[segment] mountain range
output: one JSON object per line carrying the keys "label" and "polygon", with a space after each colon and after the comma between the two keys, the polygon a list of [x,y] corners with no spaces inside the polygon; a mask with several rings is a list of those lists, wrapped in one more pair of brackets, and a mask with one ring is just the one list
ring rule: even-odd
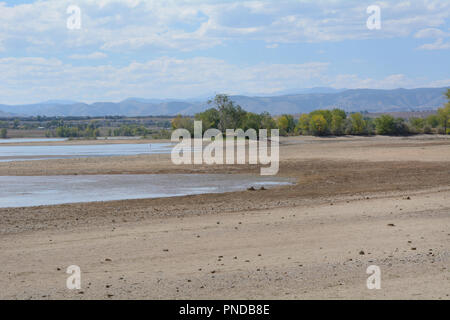
{"label": "mountain range", "polygon": [[[435,88],[399,89],[390,90],[374,89],[349,89],[317,88],[297,90],[297,93],[284,94],[276,96],[249,96],[239,95],[231,96],[232,100],[248,111],[260,113],[266,111],[274,115],[283,113],[296,114],[308,112],[318,109],[340,108],[350,112],[356,111],[383,112],[433,110],[441,106],[446,102],[444,94],[448,87]],[[178,99],[157,99],[129,98],[120,102],[97,102],[90,104],[67,100],[52,100],[40,103],[24,105],[0,105],[0,117],[27,116],[111,116],[115,115],[126,116],[141,116],[174,115],[178,114],[191,115],[209,108],[206,100]]]}

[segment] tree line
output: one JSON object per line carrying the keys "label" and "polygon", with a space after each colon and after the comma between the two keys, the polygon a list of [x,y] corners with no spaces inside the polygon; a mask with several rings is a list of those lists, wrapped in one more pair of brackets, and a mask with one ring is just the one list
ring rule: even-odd
{"label": "tree line", "polygon": [[[273,119],[268,112],[258,114],[246,111],[232,101],[227,95],[220,94],[208,102],[212,107],[203,112],[195,114],[194,118],[179,115],[172,120],[172,129],[185,128],[193,134],[194,128],[194,120],[201,121],[203,132],[212,127],[224,133],[226,129],[255,129],[258,133],[259,129],[279,129],[281,135],[304,135],[325,136],[332,135],[336,136],[343,135],[404,135],[424,133],[450,134],[450,102],[445,104],[443,108],[439,108],[436,115],[431,115],[426,118],[411,118],[407,120],[389,115],[384,115],[374,118],[368,117],[359,112],[347,114],[344,110],[339,109],[327,110],[317,110],[303,114],[297,119],[287,113]],[[446,97],[450,101],[450,89],[446,93]]]}

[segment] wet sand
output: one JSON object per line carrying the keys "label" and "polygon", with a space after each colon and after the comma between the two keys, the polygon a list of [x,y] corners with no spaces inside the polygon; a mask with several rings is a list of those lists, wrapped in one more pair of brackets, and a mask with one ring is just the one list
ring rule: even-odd
{"label": "wet sand", "polygon": [[[191,298],[246,299],[363,298],[449,299],[450,209],[450,140],[446,138],[421,136],[410,138],[376,137],[372,138],[282,139],[280,175],[297,179],[297,185],[262,191],[248,191],[211,195],[200,195],[163,199],[131,200],[22,208],[0,209],[0,287],[0,298],[15,299],[130,299]],[[128,157],[76,160],[72,159],[6,163],[0,163],[0,175],[184,173],[260,173],[257,166],[173,166],[168,155],[149,155]],[[72,264],[80,265],[82,272],[82,290],[69,291],[65,286],[65,269]],[[366,289],[366,268],[370,265],[380,265],[382,274],[381,290]]]}

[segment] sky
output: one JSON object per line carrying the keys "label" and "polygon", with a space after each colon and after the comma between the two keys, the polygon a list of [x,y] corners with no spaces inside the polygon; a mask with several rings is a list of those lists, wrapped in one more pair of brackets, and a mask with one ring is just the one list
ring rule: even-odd
{"label": "sky", "polygon": [[[313,87],[394,89],[398,88],[441,87],[450,85],[450,0],[375,1],[355,0],[270,0],[240,1],[216,0],[76,0],[8,1],[0,0],[0,104],[24,104],[50,100],[101,101],[120,101],[129,97],[152,98],[197,98],[219,93],[255,95],[273,95]],[[368,6],[378,6],[380,14],[378,21],[373,10],[368,10]],[[373,28],[373,22],[380,22],[379,28]]]}

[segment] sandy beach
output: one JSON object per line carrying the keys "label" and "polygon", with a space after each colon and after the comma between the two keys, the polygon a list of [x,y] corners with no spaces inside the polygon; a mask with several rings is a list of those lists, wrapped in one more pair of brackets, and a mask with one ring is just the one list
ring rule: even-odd
{"label": "sandy beach", "polygon": [[[282,138],[280,142],[280,176],[294,178],[297,184],[265,190],[199,195],[170,198],[145,199],[0,209],[0,299],[317,299],[450,299],[450,138],[443,136],[422,136],[410,137],[356,137],[322,138],[302,137]],[[10,162],[0,163],[0,176],[189,173],[259,174],[259,167],[254,165],[213,166],[173,165],[168,154]],[[71,265],[79,265],[82,273],[82,290],[66,289],[66,268]],[[366,268],[375,264],[381,268],[381,290],[369,290],[366,286]],[[51,143],[61,145],[75,141]]]}

